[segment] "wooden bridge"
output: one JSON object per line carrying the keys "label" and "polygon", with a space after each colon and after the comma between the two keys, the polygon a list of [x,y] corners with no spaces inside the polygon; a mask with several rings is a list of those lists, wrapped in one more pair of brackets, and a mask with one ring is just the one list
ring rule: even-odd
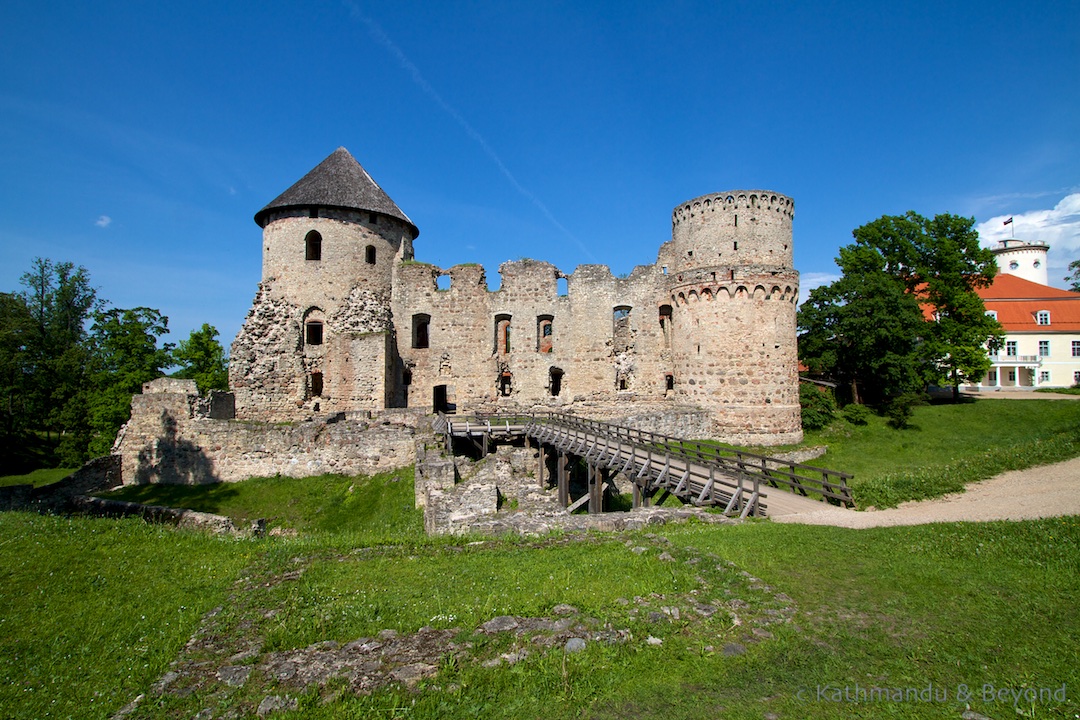
{"label": "wooden bridge", "polygon": [[[733,447],[683,440],[646,431],[552,412],[517,415],[469,416],[437,416],[435,431],[444,435],[450,452],[456,439],[470,443],[482,456],[488,453],[491,443],[523,438],[539,447],[538,482],[545,488],[551,462],[560,505],[572,512],[587,503],[589,513],[602,512],[604,488],[613,474],[621,473],[633,482],[633,507],[660,502],[670,494],[698,506],[721,506],[725,514],[743,517],[788,514],[821,510],[821,501],[846,507],[854,507],[847,474],[747,452]],[[572,501],[570,488],[575,457],[584,465],[586,492]]]}

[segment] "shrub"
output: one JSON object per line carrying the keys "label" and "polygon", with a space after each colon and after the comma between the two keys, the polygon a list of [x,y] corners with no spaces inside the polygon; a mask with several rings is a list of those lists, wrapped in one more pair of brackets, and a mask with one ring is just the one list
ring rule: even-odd
{"label": "shrub", "polygon": [[869,419],[871,412],[866,406],[852,403],[846,406],[841,412],[842,417],[849,423],[855,425],[864,426],[868,424]]}
{"label": "shrub", "polygon": [[799,396],[802,420],[802,429],[807,430],[819,430],[830,424],[836,418],[836,403],[831,391],[827,389],[808,384],[799,384]]}
{"label": "shrub", "polygon": [[915,407],[928,404],[926,398],[920,393],[905,393],[892,399],[886,407],[885,414],[888,419],[888,424],[895,429],[906,429],[911,427],[910,422]]}

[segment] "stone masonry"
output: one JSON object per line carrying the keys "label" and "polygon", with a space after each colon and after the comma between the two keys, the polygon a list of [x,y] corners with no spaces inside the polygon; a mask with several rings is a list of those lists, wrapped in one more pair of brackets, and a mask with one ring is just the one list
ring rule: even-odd
{"label": "stone masonry", "polygon": [[793,200],[773,192],[741,190],[700,197],[676,207],[672,219],[672,240],[661,245],[656,261],[618,279],[603,265],[583,265],[568,275],[545,261],[523,260],[502,265],[500,290],[490,291],[482,266],[460,265],[445,270],[413,259],[417,228],[344,148],[339,149],[255,216],[263,231],[263,276],[253,306],[231,349],[230,380],[238,419],[251,421],[292,422],[326,414],[410,408],[421,411],[492,412],[555,409],[608,416],[663,415],[662,408],[676,409],[694,432],[731,442],[767,445],[798,442],[802,436],[799,416],[795,319],[799,277],[792,265]]}
{"label": "stone masonry", "polygon": [[145,385],[142,394],[133,397],[131,418],[118,438],[114,453],[121,455],[121,479],[124,484],[161,483],[191,484],[234,482],[257,476],[305,477],[326,473],[357,475],[384,472],[413,464],[416,459],[416,434],[424,419],[417,412],[389,412],[371,420],[366,413],[333,416],[287,424],[215,419],[211,404],[201,403],[193,381],[161,378]]}

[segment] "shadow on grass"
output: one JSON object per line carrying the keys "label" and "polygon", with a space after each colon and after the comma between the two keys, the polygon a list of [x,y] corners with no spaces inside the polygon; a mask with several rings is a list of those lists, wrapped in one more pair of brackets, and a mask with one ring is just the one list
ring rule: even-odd
{"label": "shadow on grass", "polygon": [[144,504],[191,510],[219,514],[239,495],[238,489],[232,483],[217,483],[192,486],[188,485],[150,484],[128,486],[109,493],[100,493],[100,497]]}

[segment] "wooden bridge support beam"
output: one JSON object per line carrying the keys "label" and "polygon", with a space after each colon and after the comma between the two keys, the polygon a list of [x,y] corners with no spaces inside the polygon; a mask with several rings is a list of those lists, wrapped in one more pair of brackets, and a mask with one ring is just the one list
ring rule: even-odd
{"label": "wooden bridge support beam", "polygon": [[546,447],[542,444],[538,442],[538,469],[537,473],[538,481],[538,485],[540,489],[544,489],[546,484],[545,477],[547,458],[547,452]]}
{"label": "wooden bridge support beam", "polygon": [[564,451],[560,450],[556,460],[558,499],[559,506],[564,508],[568,506],[570,498],[569,493],[568,457]]}
{"label": "wooden bridge support beam", "polygon": [[603,510],[603,490],[606,471],[602,466],[590,464],[588,470],[588,490],[589,494],[588,511],[590,514],[601,513]]}

